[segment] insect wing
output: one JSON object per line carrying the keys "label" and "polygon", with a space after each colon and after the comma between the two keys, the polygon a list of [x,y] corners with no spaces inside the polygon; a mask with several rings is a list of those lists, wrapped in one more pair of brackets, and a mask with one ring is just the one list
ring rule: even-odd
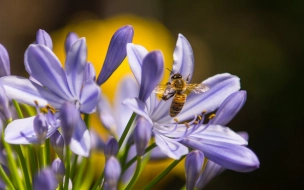
{"label": "insect wing", "polygon": [[167,86],[168,85],[158,85],[160,86],[156,86],[154,90],[155,93],[158,94],[164,94],[165,90],[166,92]]}
{"label": "insect wing", "polygon": [[199,84],[187,84],[187,90],[188,90],[197,94],[199,94],[205,92],[209,90],[209,87],[201,83]]}

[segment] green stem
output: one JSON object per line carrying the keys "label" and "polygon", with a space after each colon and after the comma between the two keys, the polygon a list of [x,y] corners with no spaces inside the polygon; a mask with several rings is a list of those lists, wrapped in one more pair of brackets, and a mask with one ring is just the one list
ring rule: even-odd
{"label": "green stem", "polygon": [[136,181],[139,175],[140,170],[141,166],[141,162],[142,160],[140,156],[137,156],[137,162],[136,169],[133,176],[131,180],[125,189],[126,190],[130,190],[132,188]]}
{"label": "green stem", "polygon": [[19,159],[21,163],[23,173],[25,180],[26,187],[27,189],[31,189],[32,185],[31,186],[28,170],[28,168],[27,168],[25,159],[21,149],[20,145],[16,145],[15,149],[19,157]]}
{"label": "green stem", "polygon": [[45,153],[46,165],[50,165],[51,164],[50,161],[50,139],[48,139],[50,138],[46,139],[45,144]]}
{"label": "green stem", "polygon": [[[124,173],[136,160],[136,156],[135,156],[125,164],[122,169],[122,173]],[[154,143],[152,144],[146,148],[144,154],[148,153],[150,151],[157,146],[156,143]]]}
{"label": "green stem", "polygon": [[91,115],[87,114],[84,114],[84,121],[88,129],[89,129],[89,121],[90,117],[89,116]]}
{"label": "green stem", "polygon": [[74,174],[76,169],[77,163],[78,155],[75,154],[74,157],[73,162],[71,168],[71,173],[70,171],[71,174],[70,175],[72,180],[74,175],[75,176]]}
{"label": "green stem", "polygon": [[65,148],[66,153],[65,157],[65,161],[66,165],[65,168],[66,172],[64,184],[64,190],[68,190],[69,183],[70,171],[70,149],[68,144]]}
{"label": "green stem", "polygon": [[120,149],[129,131],[136,116],[136,113],[133,113],[130,118],[130,119],[127,124],[126,128],[125,128],[121,137],[119,140],[118,145],[119,145],[119,149]]}
{"label": "green stem", "polygon": [[38,170],[37,171],[38,166],[37,165],[38,161],[36,157],[36,155],[33,149],[32,145],[30,145],[28,146],[29,156],[29,164],[31,168],[32,177],[34,175],[35,175]]}
{"label": "green stem", "polygon": [[118,160],[120,161],[121,168],[122,166],[123,168],[126,161],[129,150],[131,146],[132,145],[127,144],[124,150],[124,154],[123,152],[122,156],[118,156]]}
{"label": "green stem", "polygon": [[17,101],[16,100],[12,100],[13,103],[19,118],[23,118],[23,115],[19,105]]}
{"label": "green stem", "polygon": [[9,178],[3,169],[2,164],[0,164],[0,174],[1,178],[4,182],[7,188],[10,189],[15,190],[15,188],[11,182]]}
{"label": "green stem", "polygon": [[104,177],[104,170],[98,179],[95,183],[92,189],[93,190],[94,190],[100,185],[102,180]]}
{"label": "green stem", "polygon": [[80,184],[84,181],[81,179],[83,176],[86,164],[86,160],[84,157],[81,163],[73,181],[74,182],[73,189],[79,189]]}
{"label": "green stem", "polygon": [[164,178],[178,163],[185,158],[186,155],[183,156],[178,160],[173,161],[168,167],[164,170],[155,178],[144,188],[144,190],[148,190],[150,189],[156,184]]}

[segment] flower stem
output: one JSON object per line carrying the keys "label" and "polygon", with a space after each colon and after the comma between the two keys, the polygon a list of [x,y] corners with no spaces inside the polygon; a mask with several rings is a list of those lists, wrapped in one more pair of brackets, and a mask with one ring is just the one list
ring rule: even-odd
{"label": "flower stem", "polygon": [[77,175],[76,173],[73,181],[74,182],[73,186],[73,189],[79,189],[80,184],[83,182],[82,178],[83,176],[86,164],[86,159],[84,158],[82,158],[82,160],[78,170],[77,171]]}
{"label": "flower stem", "polygon": [[121,137],[119,140],[118,145],[119,145],[119,149],[120,149],[129,131],[136,116],[136,113],[132,113],[132,114],[129,121],[128,122],[126,128],[125,128]]}
{"label": "flower stem", "polygon": [[70,149],[68,144],[65,148],[66,153],[65,158],[65,168],[66,172],[64,184],[64,190],[68,190],[69,183],[70,171]]}
{"label": "flower stem", "polygon": [[45,153],[46,165],[50,165],[50,139],[46,139],[45,142]]}
{"label": "flower stem", "polygon": [[73,162],[71,167],[71,171],[70,174],[72,180],[74,175],[75,176],[74,174],[76,169],[78,157],[79,156],[75,154],[74,157]]}
{"label": "flower stem", "polygon": [[142,159],[140,156],[137,156],[137,162],[136,169],[133,176],[131,180],[125,189],[126,190],[130,190],[132,188],[136,181],[139,175],[141,167],[141,163]]}
{"label": "flower stem", "polygon": [[144,188],[144,190],[148,190],[150,189],[161,180],[175,167],[178,163],[184,159],[186,155],[183,156],[178,160],[173,161],[168,167],[164,170],[155,178]]}
{"label": "flower stem", "polygon": [[19,157],[19,159],[21,163],[23,174],[24,176],[27,189],[31,189],[32,185],[31,185],[29,177],[28,168],[27,168],[25,159],[21,149],[20,145],[16,145],[15,150],[16,150]]}
{"label": "flower stem", "polygon": [[15,190],[15,188],[11,182],[9,178],[3,169],[2,164],[0,166],[0,174],[1,178],[4,182],[7,188],[10,189]]}
{"label": "flower stem", "polygon": [[84,114],[84,121],[88,129],[89,129],[89,119],[90,117],[89,116],[91,115],[87,114]]}
{"label": "flower stem", "polygon": [[12,100],[13,103],[19,118],[23,118],[23,115],[19,105],[17,101],[16,100]]}
{"label": "flower stem", "polygon": [[[122,173],[124,173],[136,160],[136,156],[134,156],[131,160],[126,163],[122,169]],[[145,149],[145,155],[147,153],[157,146],[154,142],[153,144],[152,144]]]}

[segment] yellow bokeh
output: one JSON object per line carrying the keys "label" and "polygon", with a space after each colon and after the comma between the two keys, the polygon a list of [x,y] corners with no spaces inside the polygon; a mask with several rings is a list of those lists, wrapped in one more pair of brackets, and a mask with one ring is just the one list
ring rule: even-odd
{"label": "yellow bokeh", "polygon": [[[85,37],[88,48],[88,61],[92,62],[95,68],[97,78],[103,64],[107,51],[108,46],[112,36],[116,30],[125,25],[132,25],[134,28],[134,34],[133,43],[144,46],[149,51],[156,50],[160,50],[163,52],[165,64],[165,68],[172,68],[173,58],[173,53],[177,36],[174,38],[166,28],[162,24],[155,20],[151,19],[145,19],[130,15],[123,15],[104,20],[75,20],[70,24],[61,29],[50,34],[53,40],[53,50],[63,64],[65,59],[64,44],[66,36],[69,32],[76,32],[81,37]],[[102,91],[111,101],[115,95],[116,87],[119,80],[125,75],[131,73],[131,71],[126,58],[123,62],[110,78],[102,85]],[[138,183],[136,187],[140,188],[145,185],[174,160],[169,159],[160,163],[153,163],[148,165]],[[101,124],[95,114],[90,120],[90,126],[94,127],[102,136],[103,132]],[[183,177],[183,164],[182,164],[174,170],[174,173]],[[165,71],[163,82],[164,84],[168,79],[170,73]],[[100,168],[102,171],[103,163],[97,161],[96,162],[96,168]]]}

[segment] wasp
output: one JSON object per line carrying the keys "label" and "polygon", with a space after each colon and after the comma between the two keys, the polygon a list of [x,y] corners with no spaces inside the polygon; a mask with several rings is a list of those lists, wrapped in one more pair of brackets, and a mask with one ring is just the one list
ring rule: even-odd
{"label": "wasp", "polygon": [[[190,73],[188,76],[186,80],[185,81],[180,73],[174,73],[171,77],[171,82],[167,82],[165,85],[161,85],[157,86],[154,90],[156,94],[161,94],[161,98],[165,101],[171,99],[169,98],[173,97],[172,103],[170,107],[170,116],[173,117],[177,116],[181,111],[186,101],[187,95],[191,92],[198,94],[205,92],[209,90],[209,87],[201,83],[199,84],[188,84],[188,79],[189,81]],[[168,69],[171,73],[173,72]]]}

